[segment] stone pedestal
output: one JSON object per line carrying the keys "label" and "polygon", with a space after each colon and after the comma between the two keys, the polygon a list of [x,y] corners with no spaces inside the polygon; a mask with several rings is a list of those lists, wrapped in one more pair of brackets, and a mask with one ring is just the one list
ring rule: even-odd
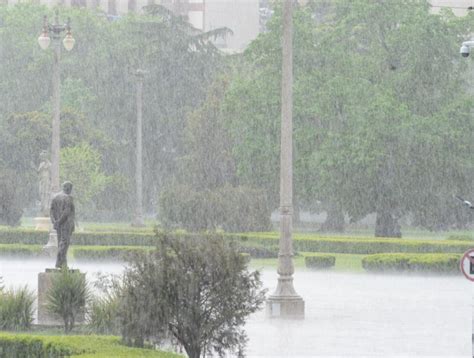
{"label": "stone pedestal", "polygon": [[[45,272],[38,273],[38,324],[43,325],[65,325],[61,317],[51,314],[47,309],[47,297],[48,291],[52,284],[52,278],[61,272],[57,269],[46,269]],[[85,316],[84,311],[76,317],[76,323],[80,324],[85,322]],[[80,270],[69,270],[82,275],[85,276],[85,274],[78,271]]]}
{"label": "stone pedestal", "polygon": [[48,231],[50,227],[51,223],[50,218],[48,217],[36,217],[35,219],[34,217],[35,226],[35,230],[38,231]]}
{"label": "stone pedestal", "polygon": [[301,297],[297,296],[270,296],[266,303],[266,314],[268,318],[298,319],[304,319],[305,305],[304,301]]}

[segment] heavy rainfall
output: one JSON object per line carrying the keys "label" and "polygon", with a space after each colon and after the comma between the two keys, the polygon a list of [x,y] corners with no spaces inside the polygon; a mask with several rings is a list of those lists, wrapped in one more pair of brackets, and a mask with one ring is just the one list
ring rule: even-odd
{"label": "heavy rainfall", "polygon": [[38,1],[0,0],[0,357],[227,357],[426,356],[473,357],[474,202],[474,0],[42,0]]}

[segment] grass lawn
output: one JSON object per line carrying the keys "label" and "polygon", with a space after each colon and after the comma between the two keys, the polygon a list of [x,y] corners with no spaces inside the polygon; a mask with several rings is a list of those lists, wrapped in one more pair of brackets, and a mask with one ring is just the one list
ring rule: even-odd
{"label": "grass lawn", "polygon": [[176,358],[183,357],[182,355],[150,349],[141,349],[128,347],[121,344],[119,337],[111,336],[81,335],[46,335],[43,333],[16,333],[0,332],[0,346],[7,345],[11,347],[16,345],[19,350],[21,349],[17,342],[24,342],[32,347],[31,340],[42,343],[43,347],[50,346],[56,347],[56,349],[66,349],[73,353],[70,357],[89,358],[110,358],[114,357],[133,358],[145,357],[156,358]]}
{"label": "grass lawn", "polygon": [[[343,272],[366,272],[362,267],[362,258],[367,255],[343,254],[339,254],[330,254],[336,256],[336,262],[335,267],[330,271]],[[278,259],[274,258],[268,259],[251,259],[250,264],[250,269],[255,269],[276,268]],[[304,261],[304,257],[307,256],[315,255],[315,253],[303,252],[294,257],[294,265],[297,270],[307,270]]]}

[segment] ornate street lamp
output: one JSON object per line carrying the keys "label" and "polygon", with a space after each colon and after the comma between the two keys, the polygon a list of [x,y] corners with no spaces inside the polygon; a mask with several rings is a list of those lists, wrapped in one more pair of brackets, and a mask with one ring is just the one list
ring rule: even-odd
{"label": "ornate street lamp", "polygon": [[[52,127],[51,150],[51,195],[60,191],[59,177],[59,164],[60,142],[60,64],[61,46],[60,42],[62,32],[66,31],[66,34],[62,42],[65,49],[69,51],[73,49],[75,41],[71,33],[70,17],[64,25],[59,24],[58,16],[58,12],[56,11],[54,24],[49,24],[47,16],[44,16],[44,20],[42,32],[38,39],[38,43],[43,50],[47,50],[52,42],[54,47],[53,75],[52,76],[52,96],[53,110]],[[45,250],[57,248],[57,237],[53,228],[51,228],[48,242],[45,248]]]}

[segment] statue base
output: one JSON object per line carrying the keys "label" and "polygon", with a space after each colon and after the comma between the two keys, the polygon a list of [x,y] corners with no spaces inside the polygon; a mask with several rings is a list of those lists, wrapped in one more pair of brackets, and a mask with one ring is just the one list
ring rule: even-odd
{"label": "statue base", "polygon": [[305,305],[304,300],[299,296],[279,296],[273,295],[268,298],[266,302],[266,316],[269,318],[292,319],[304,319]]}
{"label": "statue base", "polygon": [[57,255],[58,249],[58,245],[57,234],[55,230],[53,230],[49,232],[48,243],[44,246],[43,247],[43,252],[46,256],[51,257],[56,257]]}
{"label": "statue base", "polygon": [[50,227],[51,223],[50,218],[48,217],[36,217],[35,219],[34,217],[35,226],[35,230],[38,231],[48,231]]}
{"label": "statue base", "polygon": [[[52,285],[52,279],[55,275],[59,274],[60,269],[46,269],[45,272],[38,273],[38,324],[43,325],[57,326],[58,325],[64,325],[64,321],[60,317],[49,312],[47,308],[47,296],[48,292]],[[81,311],[76,317],[76,323],[80,324],[85,322],[85,313]],[[85,273],[82,273],[78,270],[69,270],[71,271],[85,276]]]}

